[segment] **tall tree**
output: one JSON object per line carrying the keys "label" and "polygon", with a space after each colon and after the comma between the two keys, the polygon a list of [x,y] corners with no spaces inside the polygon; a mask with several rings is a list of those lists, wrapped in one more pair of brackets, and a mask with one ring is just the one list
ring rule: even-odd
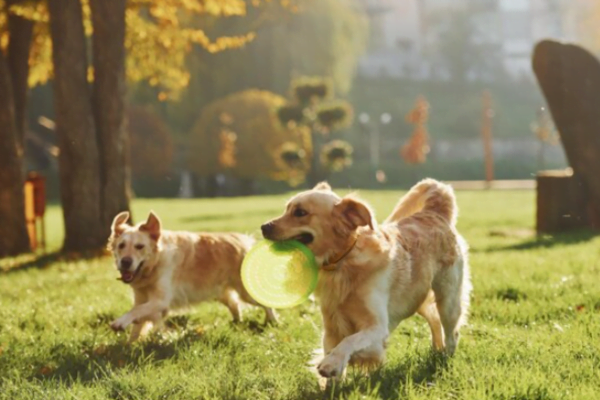
{"label": "tall tree", "polygon": [[60,151],[59,160],[61,195],[65,225],[65,240],[63,248],[66,251],[80,251],[102,248],[106,239],[106,228],[103,223],[99,199],[100,195],[100,167],[97,139],[91,103],[91,92],[87,79],[88,62],[81,4],[79,0],[48,0],[53,51],[54,77],[54,91],[57,133]]}
{"label": "tall tree", "polygon": [[[8,19],[9,41],[7,48],[8,65],[10,70],[14,100],[16,124],[17,132],[20,145],[22,145],[25,132],[25,116],[28,88],[29,64],[29,57],[33,33],[33,21],[8,12]],[[19,2],[16,0],[11,0],[6,2],[9,7]]]}
{"label": "tall tree", "polygon": [[93,103],[98,140],[100,183],[100,208],[107,235],[111,220],[120,212],[129,210],[129,194],[130,168],[127,161],[127,137],[125,122],[125,94],[126,90],[125,73],[125,20],[126,0],[90,0],[93,29],[93,50],[94,72]]}
{"label": "tall tree", "polygon": [[0,257],[14,255],[28,251],[30,247],[25,221],[23,188],[24,182],[24,176],[22,167],[23,151],[23,140],[25,125],[25,107],[26,101],[29,52],[32,34],[32,23],[18,16],[8,14],[8,8],[17,1],[9,1],[5,3],[0,2],[1,12],[7,24],[7,35],[8,43],[6,49],[6,55],[0,48],[0,127],[0,192],[0,238]]}
{"label": "tall tree", "polygon": [[23,190],[23,172],[21,168],[22,149],[19,144],[15,113],[13,91],[8,64],[4,53],[0,50],[0,127],[0,138],[2,142],[0,146],[0,257],[15,255],[29,250],[29,241],[26,229],[25,220]]}

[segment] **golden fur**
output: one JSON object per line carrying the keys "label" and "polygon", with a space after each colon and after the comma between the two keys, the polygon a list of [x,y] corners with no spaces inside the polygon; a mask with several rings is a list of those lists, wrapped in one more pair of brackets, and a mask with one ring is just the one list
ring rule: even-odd
{"label": "golden fur", "polygon": [[[460,326],[465,322],[471,288],[467,258],[467,245],[455,228],[457,209],[452,188],[434,180],[428,179],[416,185],[403,197],[387,220],[378,227],[370,206],[351,195],[340,199],[326,183],[318,184],[314,189],[298,194],[289,201],[282,216],[263,225],[263,236],[273,240],[283,240],[294,238],[305,242],[314,253],[319,264],[329,268],[320,270],[316,295],[320,298],[324,327],[323,348],[325,357],[316,368],[323,377],[340,377],[349,363],[364,366],[379,365],[384,359],[385,344],[389,334],[401,321],[416,313],[422,315],[431,326],[433,347],[452,354],[457,347]],[[330,268],[332,260],[338,261]]]}
{"label": "golden fur", "polygon": [[[129,341],[134,341],[144,332],[148,330],[143,326],[161,323],[169,310],[181,308],[207,300],[218,300],[228,307],[235,322],[241,319],[239,298],[248,303],[258,305],[245,290],[241,282],[240,269],[243,258],[254,241],[250,236],[233,233],[206,233],[174,232],[161,229],[161,223],[157,216],[151,212],[147,221],[134,227],[126,224],[129,217],[127,211],[115,216],[108,248],[113,252],[117,268],[121,273],[121,280],[131,285],[134,293],[134,306],[130,311],[113,322],[110,326],[116,331],[126,329],[130,324],[134,324]],[[265,308],[267,322],[275,322],[275,316],[272,309]]]}

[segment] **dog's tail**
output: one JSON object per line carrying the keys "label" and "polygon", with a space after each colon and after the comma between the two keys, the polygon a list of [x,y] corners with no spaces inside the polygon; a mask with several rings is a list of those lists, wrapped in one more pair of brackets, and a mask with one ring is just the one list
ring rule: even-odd
{"label": "dog's tail", "polygon": [[386,222],[396,222],[421,211],[430,211],[438,214],[448,221],[449,224],[455,225],[457,216],[457,209],[455,196],[452,187],[448,185],[432,179],[424,179],[416,185],[404,196],[400,200],[394,209],[391,215],[387,218]]}

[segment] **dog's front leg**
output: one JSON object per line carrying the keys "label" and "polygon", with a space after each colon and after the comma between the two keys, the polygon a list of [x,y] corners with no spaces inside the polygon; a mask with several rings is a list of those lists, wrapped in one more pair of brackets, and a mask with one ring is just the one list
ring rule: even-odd
{"label": "dog's front leg", "polygon": [[168,310],[168,305],[166,302],[158,301],[151,301],[143,304],[134,306],[130,311],[111,323],[111,328],[115,331],[123,331],[130,325],[135,322],[137,322],[141,325],[144,320],[153,320],[156,315],[164,315]]}
{"label": "dog's front leg", "polygon": [[151,321],[143,321],[138,323],[134,323],[132,330],[129,337],[128,342],[131,343],[135,342],[140,336],[144,336],[152,327],[152,325],[153,325]]}
{"label": "dog's front leg", "polygon": [[343,339],[321,362],[317,368],[321,376],[329,378],[336,377],[340,377],[345,369],[350,358],[355,353],[373,346],[381,346],[383,342],[387,339],[388,333],[388,329],[380,326],[376,326],[371,328],[358,332]]}

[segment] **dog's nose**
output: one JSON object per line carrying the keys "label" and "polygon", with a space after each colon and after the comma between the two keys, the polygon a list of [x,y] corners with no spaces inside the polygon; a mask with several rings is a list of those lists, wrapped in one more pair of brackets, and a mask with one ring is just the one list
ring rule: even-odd
{"label": "dog's nose", "polygon": [[120,268],[123,269],[129,269],[131,266],[133,262],[132,258],[130,257],[125,257],[121,259],[120,264]]}
{"label": "dog's nose", "polygon": [[272,233],[274,228],[274,224],[272,222],[268,222],[268,223],[262,225],[261,228],[262,233],[265,238]]}

